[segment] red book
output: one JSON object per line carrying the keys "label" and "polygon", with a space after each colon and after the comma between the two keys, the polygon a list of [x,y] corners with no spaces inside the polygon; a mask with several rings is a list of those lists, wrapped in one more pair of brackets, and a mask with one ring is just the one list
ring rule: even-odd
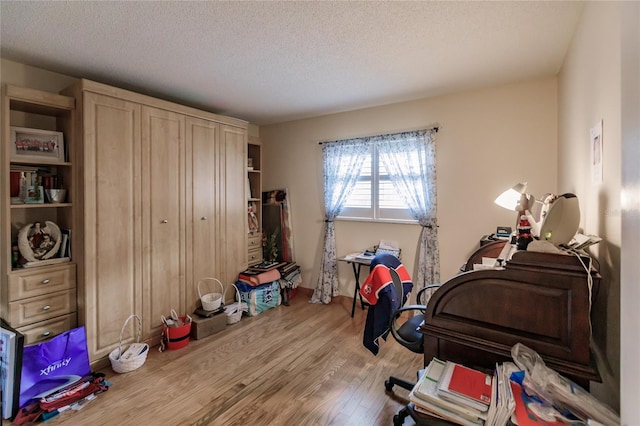
{"label": "red book", "polygon": [[10,197],[17,197],[19,196],[20,188],[20,172],[14,171],[10,171]]}
{"label": "red book", "polygon": [[443,374],[439,388],[439,393],[446,399],[453,397],[460,403],[464,403],[477,409],[484,411],[487,409],[491,401],[492,389],[492,375],[455,363],[447,362],[447,368]]}

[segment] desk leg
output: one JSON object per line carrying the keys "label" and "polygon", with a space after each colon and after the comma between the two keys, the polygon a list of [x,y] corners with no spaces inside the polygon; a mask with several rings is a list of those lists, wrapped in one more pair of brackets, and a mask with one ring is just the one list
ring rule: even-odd
{"label": "desk leg", "polygon": [[360,263],[356,264],[355,261],[352,265],[355,279],[355,288],[352,306],[351,318],[354,316],[356,301],[356,297],[360,297],[361,307],[364,311],[364,302],[362,296],[359,291],[360,289],[360,285],[359,281],[361,264]]}

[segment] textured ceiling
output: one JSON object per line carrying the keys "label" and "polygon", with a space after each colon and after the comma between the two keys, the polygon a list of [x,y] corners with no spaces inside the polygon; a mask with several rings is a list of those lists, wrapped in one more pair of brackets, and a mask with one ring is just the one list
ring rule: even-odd
{"label": "textured ceiling", "polygon": [[583,7],[581,2],[549,1],[390,2],[266,1],[203,2],[187,1],[122,1],[38,2],[1,0],[0,5],[0,54],[3,58],[72,76],[87,78],[250,121],[260,125],[397,102],[556,74],[559,70]]}

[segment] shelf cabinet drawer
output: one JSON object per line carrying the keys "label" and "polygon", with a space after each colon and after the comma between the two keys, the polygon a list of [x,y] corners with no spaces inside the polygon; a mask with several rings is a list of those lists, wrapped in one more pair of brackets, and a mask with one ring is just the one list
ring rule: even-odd
{"label": "shelf cabinet drawer", "polygon": [[16,329],[25,336],[25,345],[35,344],[49,339],[66,331],[76,327],[76,318],[75,314],[69,314],[64,316],[41,322]]}
{"label": "shelf cabinet drawer", "polygon": [[248,264],[250,265],[254,264],[259,263],[262,261],[262,251],[261,247],[257,247],[259,248],[250,249],[248,252]]}
{"label": "shelf cabinet drawer", "polygon": [[261,239],[260,235],[255,235],[257,236],[249,236],[248,239],[248,250],[250,251],[255,249],[259,247],[261,247]]}
{"label": "shelf cabinet drawer", "polygon": [[54,292],[75,288],[76,284],[76,271],[75,264],[65,264],[65,265],[53,267],[48,267],[44,270],[37,268],[32,270],[26,269],[9,275],[9,301],[12,302],[32,297],[39,296]]}
{"label": "shelf cabinet drawer", "polygon": [[76,291],[73,289],[17,301],[9,303],[10,321],[11,325],[15,327],[19,327],[54,318],[63,315],[75,312],[76,308]]}

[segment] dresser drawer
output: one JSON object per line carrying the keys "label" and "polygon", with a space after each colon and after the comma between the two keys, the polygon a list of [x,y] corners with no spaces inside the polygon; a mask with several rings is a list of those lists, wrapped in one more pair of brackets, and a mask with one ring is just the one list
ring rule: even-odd
{"label": "dresser drawer", "polygon": [[248,252],[248,264],[250,265],[254,264],[259,263],[262,261],[262,250],[260,246],[259,248],[251,249]]}
{"label": "dresser drawer", "polygon": [[35,323],[36,322],[50,319],[76,311],[76,291],[73,289],[17,301],[9,303],[9,313],[11,326],[19,327]]}
{"label": "dresser drawer", "polygon": [[25,345],[29,345],[41,342],[49,339],[66,331],[76,327],[76,314],[71,314],[41,322],[16,329],[25,336]]}
{"label": "dresser drawer", "polygon": [[8,298],[10,302],[64,290],[76,288],[76,264],[65,264],[60,266],[48,267],[44,270],[42,268],[26,269],[9,275],[9,293]]}
{"label": "dresser drawer", "polygon": [[261,238],[260,234],[255,236],[249,236],[248,241],[248,250],[250,251],[258,247],[261,247]]}

